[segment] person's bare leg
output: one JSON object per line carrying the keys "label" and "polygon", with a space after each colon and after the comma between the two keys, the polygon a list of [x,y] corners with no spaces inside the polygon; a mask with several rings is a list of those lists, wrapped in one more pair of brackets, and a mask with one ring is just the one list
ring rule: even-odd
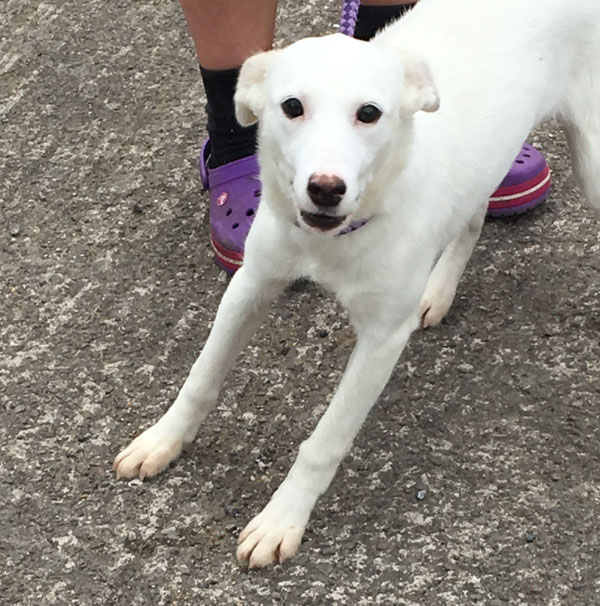
{"label": "person's bare leg", "polygon": [[189,30],[194,42],[199,62],[205,69],[222,70],[240,66],[247,57],[257,52],[270,49],[273,42],[277,0],[180,0],[180,4],[187,22]]}
{"label": "person's bare leg", "polygon": [[[187,22],[197,52],[199,63],[208,69],[226,69],[239,66],[250,54],[271,48],[274,34],[277,0],[180,0],[180,4]],[[363,0],[362,4],[370,6],[383,6],[414,3],[414,0]]]}

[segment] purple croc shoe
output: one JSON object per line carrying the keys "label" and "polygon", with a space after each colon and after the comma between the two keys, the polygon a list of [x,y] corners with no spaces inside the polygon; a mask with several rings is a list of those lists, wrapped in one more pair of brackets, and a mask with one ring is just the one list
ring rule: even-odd
{"label": "purple croc shoe", "polygon": [[551,186],[550,171],[546,161],[542,154],[528,143],[524,143],[509,172],[489,200],[487,216],[507,216],[522,213],[540,204],[548,195]]}
{"label": "purple croc shoe", "polygon": [[242,264],[245,240],[257,210],[261,192],[258,163],[255,154],[212,169],[207,166],[210,153],[210,141],[208,138],[202,148],[199,160],[199,167],[203,188],[210,191],[210,239],[217,264],[232,275]]}

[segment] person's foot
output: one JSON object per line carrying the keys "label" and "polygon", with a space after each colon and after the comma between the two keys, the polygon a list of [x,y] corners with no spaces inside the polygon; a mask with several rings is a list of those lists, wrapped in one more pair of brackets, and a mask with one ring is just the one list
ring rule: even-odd
{"label": "person's foot", "polygon": [[[244,243],[259,204],[261,189],[258,163],[255,155],[248,156],[212,169],[207,166],[210,153],[210,139],[203,146],[199,161],[202,184],[210,193],[210,237],[217,264],[232,275],[243,263]],[[532,146],[525,142],[510,170],[490,199],[487,216],[508,216],[524,212],[540,204],[548,195],[551,185],[549,168],[542,154]]]}
{"label": "person's foot", "polygon": [[241,266],[243,260],[244,244],[258,206],[261,190],[257,157],[253,155],[213,168],[209,168],[210,140],[207,140],[203,145],[199,160],[200,175],[204,189],[209,190],[210,200],[210,239],[217,264],[231,275]]}
{"label": "person's foot", "polygon": [[497,189],[490,198],[487,215],[495,217],[502,216],[508,216],[521,213],[535,207],[545,200],[548,195],[551,186],[550,171],[545,159],[539,151],[528,143],[524,143],[510,170]]}

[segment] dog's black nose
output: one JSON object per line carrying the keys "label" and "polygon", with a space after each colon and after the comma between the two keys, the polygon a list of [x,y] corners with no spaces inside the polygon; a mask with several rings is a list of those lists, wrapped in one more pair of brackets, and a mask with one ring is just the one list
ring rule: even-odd
{"label": "dog's black nose", "polygon": [[310,176],[307,188],[308,194],[312,202],[318,206],[325,207],[332,207],[338,205],[346,191],[346,186],[343,180],[336,175],[320,174],[314,174]]}

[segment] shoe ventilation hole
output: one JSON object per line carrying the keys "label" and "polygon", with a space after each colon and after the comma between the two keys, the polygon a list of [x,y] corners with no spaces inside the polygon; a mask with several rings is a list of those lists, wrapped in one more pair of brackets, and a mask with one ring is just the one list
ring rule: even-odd
{"label": "shoe ventilation hole", "polygon": [[246,212],[246,216],[248,216],[249,217],[254,215],[254,210],[252,209],[248,209]]}
{"label": "shoe ventilation hole", "polygon": [[522,160],[516,160],[516,163],[520,164],[524,164],[524,161]]}
{"label": "shoe ventilation hole", "polygon": [[233,223],[232,228],[233,229],[237,229],[239,227],[239,223],[235,222],[237,223]]}
{"label": "shoe ventilation hole", "polygon": [[230,216],[232,212],[232,209],[231,208],[226,211],[226,216]]}
{"label": "shoe ventilation hole", "polygon": [[258,198],[259,197],[261,196],[261,190],[255,190],[254,192],[254,196]]}
{"label": "shoe ventilation hole", "polygon": [[529,158],[531,157],[531,155],[527,153],[524,153],[523,156]]}

